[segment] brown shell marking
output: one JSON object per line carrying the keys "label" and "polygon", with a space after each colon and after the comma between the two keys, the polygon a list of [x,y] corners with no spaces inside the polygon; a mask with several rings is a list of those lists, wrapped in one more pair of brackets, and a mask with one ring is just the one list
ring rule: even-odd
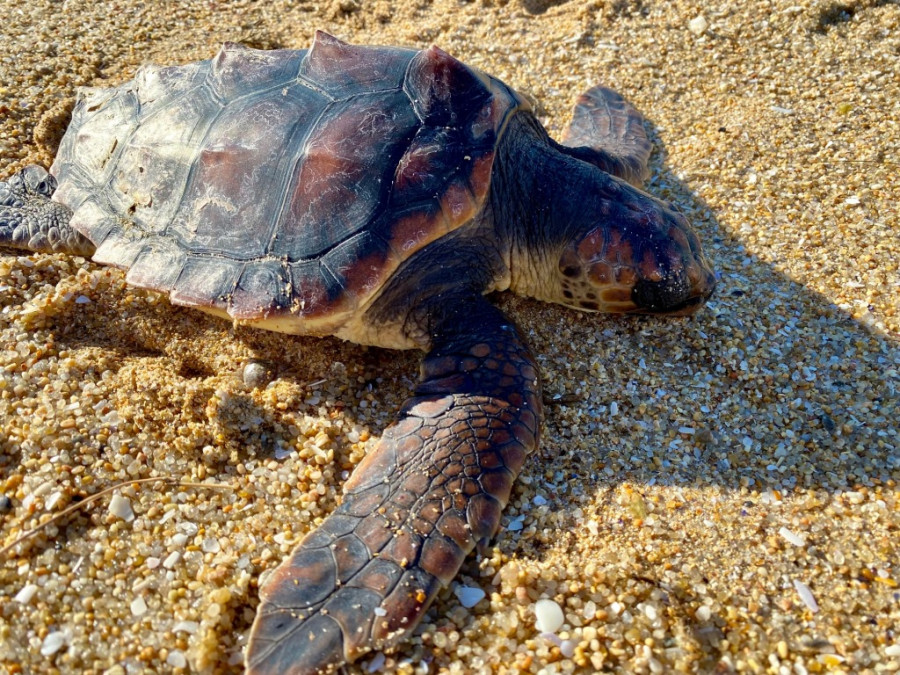
{"label": "brown shell marking", "polygon": [[410,107],[393,105],[393,91],[359,96],[326,107],[303,147],[286,207],[276,228],[270,251],[272,255],[280,256],[299,251],[303,257],[310,258],[321,254],[323,250],[363,229],[384,207],[394,167],[406,148],[418,123]]}

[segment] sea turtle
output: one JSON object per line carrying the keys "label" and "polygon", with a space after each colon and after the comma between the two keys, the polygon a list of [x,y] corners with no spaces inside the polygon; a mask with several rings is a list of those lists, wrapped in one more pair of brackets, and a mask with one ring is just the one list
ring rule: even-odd
{"label": "sea turtle", "polygon": [[77,253],[126,270],[129,283],[168,293],[174,302],[282,333],[336,336],[364,344],[425,350],[420,381],[392,424],[345,484],[343,502],[265,581],[246,656],[248,673],[308,673],[331,670],[373,648],[388,646],[410,634],[440,587],[450,582],[468,553],[496,534],[513,482],[538,440],[542,415],[539,371],[518,329],[483,296],[504,289],[583,311],[690,315],[711,295],[715,281],[697,238],[682,215],[640,189],[651,149],[639,114],[615,92],[595,86],[580,97],[564,145],[551,140],[523,97],[498,80],[464,64],[435,46],[424,50],[351,45],[319,31],[310,50],[258,51],[229,43],[212,59],[179,67],[142,67],[134,80],[115,88],[82,90],[51,172],[31,165],[0,184],[0,245]]}

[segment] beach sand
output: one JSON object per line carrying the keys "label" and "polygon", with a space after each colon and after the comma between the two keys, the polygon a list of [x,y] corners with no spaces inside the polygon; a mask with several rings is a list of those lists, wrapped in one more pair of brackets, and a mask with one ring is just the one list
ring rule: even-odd
{"label": "beach sand", "polygon": [[[173,64],[212,57],[226,39],[262,48],[307,48],[317,27],[353,42],[441,47],[527,94],[550,132],[559,137],[578,93],[599,82],[617,89],[646,115],[656,148],[649,191],[676,204],[694,224],[720,277],[717,295],[694,319],[595,317],[504,295],[496,301],[518,321],[539,358],[548,403],[542,448],[528,460],[488,555],[469,558],[455,582],[441,593],[416,634],[392,653],[367,655],[350,673],[711,673],[876,673],[900,671],[900,443],[897,420],[900,415],[900,4],[887,0],[752,2],[491,0],[149,3],[136,0],[102,3],[3,0],[0,15],[0,177],[33,162],[49,163],[75,87],[118,85],[145,63]],[[127,287],[121,273],[79,259],[0,252],[0,548],[91,493],[125,482],[116,495],[83,505],[0,556],[0,669],[8,673],[237,673],[258,599],[258,580],[336,505],[342,482],[390,421],[415,380],[419,355],[250,331]],[[533,604],[543,597],[563,607],[565,622],[553,637],[539,634]],[[266,388],[247,388],[239,376],[250,359],[265,361],[275,378]],[[454,592],[469,586],[487,593],[473,608],[463,607]],[[126,482],[164,476],[190,484]]]}

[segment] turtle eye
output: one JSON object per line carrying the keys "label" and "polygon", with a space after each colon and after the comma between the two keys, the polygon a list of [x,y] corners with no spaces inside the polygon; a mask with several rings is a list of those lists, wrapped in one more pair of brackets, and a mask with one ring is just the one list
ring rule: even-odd
{"label": "turtle eye", "polygon": [[560,259],[559,264],[559,269],[564,278],[575,280],[582,276],[584,271],[582,262],[574,250],[567,248]]}

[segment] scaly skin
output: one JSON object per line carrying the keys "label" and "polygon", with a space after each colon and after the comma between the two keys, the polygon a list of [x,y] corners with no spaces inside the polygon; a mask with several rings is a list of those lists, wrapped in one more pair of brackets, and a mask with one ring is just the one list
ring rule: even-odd
{"label": "scaly skin", "polygon": [[92,243],[70,226],[71,210],[65,206],[49,199],[56,188],[56,179],[41,166],[31,165],[0,183],[0,244],[11,246],[37,252],[56,253],[60,252],[90,257],[95,249]]}
{"label": "scaly skin", "polygon": [[252,675],[286,674],[301,675],[329,671],[369,650],[394,644],[413,632],[440,587],[451,582],[469,551],[495,534],[514,481],[527,457],[537,446],[541,414],[540,382],[536,364],[511,322],[481,297],[453,302],[454,311],[444,311],[431,328],[432,345],[422,365],[422,376],[413,396],[406,401],[397,420],[347,481],[343,504],[280,565],[260,590],[261,602],[249,641],[246,672]]}

